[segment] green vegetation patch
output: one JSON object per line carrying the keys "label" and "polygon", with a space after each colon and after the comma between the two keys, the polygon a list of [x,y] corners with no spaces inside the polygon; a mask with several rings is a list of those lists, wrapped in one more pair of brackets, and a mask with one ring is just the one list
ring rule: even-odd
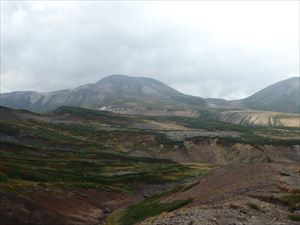
{"label": "green vegetation patch", "polygon": [[292,194],[284,195],[281,199],[284,201],[288,203],[288,207],[289,211],[293,212],[294,211],[300,209],[300,194],[298,193],[290,193]]}
{"label": "green vegetation patch", "polygon": [[[213,118],[207,117],[206,112],[202,112],[201,116],[198,118],[176,117],[151,117],[154,119],[164,121],[174,122],[193,129],[203,129],[209,131],[228,131],[237,132],[241,135],[234,137],[236,136],[228,136],[220,137],[220,140],[225,142],[238,143],[250,144],[255,145],[255,144],[260,145],[270,144],[275,145],[295,145],[300,144],[300,139],[279,139],[271,137],[274,132],[278,132],[278,130],[271,127],[256,126],[252,125],[236,124],[215,120]],[[293,136],[297,135],[297,129],[284,127],[281,132],[291,134],[288,136]],[[209,114],[212,112],[208,112]]]}
{"label": "green vegetation patch", "polygon": [[247,206],[252,209],[259,211],[260,210],[259,206],[254,203],[247,203]]}
{"label": "green vegetation patch", "polygon": [[284,195],[282,198],[282,199],[287,201],[288,203],[293,204],[299,204],[300,202],[300,194],[298,193],[291,193],[293,194]]}
{"label": "green vegetation patch", "polygon": [[294,221],[300,222],[300,215],[295,214],[291,214],[289,215],[288,216],[289,220]]}
{"label": "green vegetation patch", "polygon": [[153,184],[162,184],[181,180],[187,178],[192,177],[195,169],[188,166],[172,162],[168,160],[142,157],[131,156],[124,153],[118,153],[111,151],[104,151],[93,149],[81,149],[80,151],[71,148],[67,150],[52,148],[43,148],[0,142],[0,156],[3,160],[0,163],[0,177],[1,183],[9,182],[9,180],[19,180],[21,184],[24,181],[36,182],[41,186],[57,185],[63,188],[94,188],[111,187],[111,190],[133,191],[136,184],[140,183]]}
{"label": "green vegetation patch", "polygon": [[0,173],[0,182],[4,182],[8,180],[8,177],[5,173],[1,172]]}
{"label": "green vegetation patch", "polygon": [[195,181],[197,182],[194,182],[184,186],[182,190],[181,188],[181,191],[186,191],[191,189],[197,185],[197,183],[198,185],[200,181]]}
{"label": "green vegetation patch", "polygon": [[175,210],[188,204],[192,202],[192,199],[179,200],[175,200],[171,202],[161,203],[159,197],[153,197],[145,200],[135,205],[129,207],[124,211],[119,219],[119,225],[131,225],[144,220],[147,218],[155,216],[160,214],[163,212],[169,212]]}

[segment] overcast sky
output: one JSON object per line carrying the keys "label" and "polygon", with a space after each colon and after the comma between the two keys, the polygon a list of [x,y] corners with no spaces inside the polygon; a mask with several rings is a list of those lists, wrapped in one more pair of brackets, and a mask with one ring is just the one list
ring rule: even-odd
{"label": "overcast sky", "polygon": [[272,83],[294,76],[299,76],[299,1],[175,1],[133,1],[129,2],[115,1],[76,1],[50,2],[28,1],[1,1],[1,93],[20,90],[49,91],[65,88],[73,88],[82,84],[95,82],[110,74],[122,74],[155,78],[162,81],[184,93],[205,97],[219,97],[227,99],[243,98]]}

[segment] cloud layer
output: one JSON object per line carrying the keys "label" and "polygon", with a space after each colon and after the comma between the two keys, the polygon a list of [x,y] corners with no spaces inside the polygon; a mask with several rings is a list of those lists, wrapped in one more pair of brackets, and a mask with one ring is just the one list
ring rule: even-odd
{"label": "cloud layer", "polygon": [[95,82],[110,74],[123,74],[150,77],[160,80],[185,93],[206,97],[218,97],[232,99],[245,97],[274,82],[299,74],[299,1],[244,1],[240,2],[236,1],[192,1],[188,2],[154,1],[115,2],[103,1],[77,2],[67,1],[60,2],[18,1],[1,1],[1,92],[21,90],[48,91],[79,86],[86,83]]}

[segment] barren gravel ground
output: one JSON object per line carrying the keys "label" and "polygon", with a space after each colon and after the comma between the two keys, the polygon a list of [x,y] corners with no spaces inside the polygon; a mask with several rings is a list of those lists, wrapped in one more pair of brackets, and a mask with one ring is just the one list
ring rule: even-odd
{"label": "barren gravel ground", "polygon": [[286,218],[285,214],[281,212],[281,210],[270,204],[265,204],[265,208],[258,211],[253,209],[250,209],[245,207],[237,209],[231,209],[229,205],[228,207],[225,206],[217,208],[212,208],[208,209],[199,207],[188,208],[180,210],[167,214],[162,215],[157,219],[150,219],[140,224],[141,225],[171,225],[175,224],[182,225],[280,225],[284,224],[295,225],[300,223],[290,221]]}

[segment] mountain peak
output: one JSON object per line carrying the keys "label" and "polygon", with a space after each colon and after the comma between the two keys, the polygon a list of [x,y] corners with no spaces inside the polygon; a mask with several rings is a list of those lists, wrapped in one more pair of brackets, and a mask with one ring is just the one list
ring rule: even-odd
{"label": "mountain peak", "polygon": [[269,111],[289,112],[294,113],[299,113],[300,109],[300,77],[292,77],[287,79],[282,80],[263,89],[259,91],[251,96],[247,98],[242,100],[244,105],[248,108],[253,109]]}
{"label": "mountain peak", "polygon": [[199,97],[185,95],[163,83],[157,80],[150,78],[136,77],[118,74],[114,74],[106,77],[95,83],[83,85],[77,88],[64,91],[59,91],[44,93],[37,93],[36,97],[34,98],[29,95],[29,92],[22,95],[22,99],[16,99],[14,94],[10,93],[4,96],[1,96],[2,105],[14,108],[23,108],[39,112],[53,110],[60,106],[76,106],[94,109],[108,108],[126,112],[129,109],[134,111],[161,110],[163,111],[169,109],[199,108],[207,105],[205,101]]}
{"label": "mountain peak", "polygon": [[137,81],[149,81],[164,84],[165,86],[165,84],[159,81],[152,78],[146,77],[133,76],[118,74],[113,74],[108,76],[107,76],[98,81],[97,83],[104,81],[126,81],[130,82]]}
{"label": "mountain peak", "polygon": [[128,79],[133,78],[135,77],[121,74],[111,74],[113,75],[106,76],[98,81],[99,82],[101,82],[103,80],[107,80],[122,79]]}

